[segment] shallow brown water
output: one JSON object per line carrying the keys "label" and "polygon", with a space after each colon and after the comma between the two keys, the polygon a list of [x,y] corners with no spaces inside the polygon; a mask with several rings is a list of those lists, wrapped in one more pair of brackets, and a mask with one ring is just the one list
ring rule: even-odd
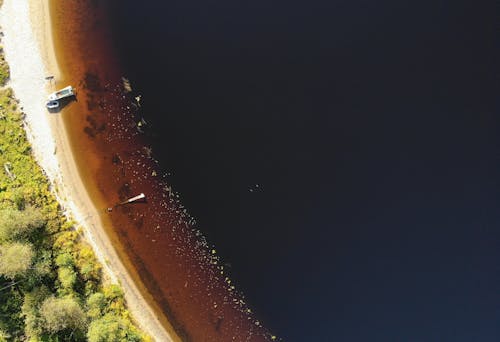
{"label": "shallow brown water", "polygon": [[[143,131],[137,124],[141,119],[133,93],[127,93],[124,89],[119,59],[114,53],[107,23],[105,1],[78,1],[58,0],[50,3],[57,57],[64,76],[56,86],[61,87],[70,84],[77,88],[77,101],[67,105],[62,112],[80,172],[88,191],[99,208],[108,233],[123,261],[129,268],[136,281],[142,282],[154,299],[154,306],[160,315],[167,318],[181,338],[188,341],[261,341],[270,339],[270,335],[253,315],[241,295],[236,291],[227,278],[216,254],[211,250],[200,232],[193,228],[193,221],[166,180]],[[147,201],[115,208],[111,213],[107,213],[106,207],[141,193],[146,193]]]}

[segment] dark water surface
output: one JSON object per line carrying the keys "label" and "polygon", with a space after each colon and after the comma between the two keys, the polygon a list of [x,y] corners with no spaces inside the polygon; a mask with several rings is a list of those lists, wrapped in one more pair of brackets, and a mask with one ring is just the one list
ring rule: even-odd
{"label": "dark water surface", "polygon": [[130,79],[135,95],[142,95],[140,110],[134,115],[145,118],[143,134],[171,185],[211,245],[215,245],[237,288],[245,294],[248,303],[269,330],[288,341],[499,341],[499,272],[498,101],[494,101],[496,76],[494,45],[494,6],[485,2],[474,4],[461,1],[318,1],[208,1],[108,0],[111,11],[109,26],[123,75]]}

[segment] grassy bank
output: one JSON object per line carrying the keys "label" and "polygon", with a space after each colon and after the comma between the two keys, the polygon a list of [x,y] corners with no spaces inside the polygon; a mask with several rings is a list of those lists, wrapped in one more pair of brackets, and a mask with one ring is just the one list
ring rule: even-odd
{"label": "grassy bank", "polygon": [[133,324],[125,305],[122,291],[118,285],[103,285],[100,266],[92,250],[81,237],[78,227],[66,219],[60,206],[50,188],[49,181],[35,161],[23,127],[23,114],[11,89],[4,87],[9,75],[8,67],[0,52],[0,337],[0,341],[138,341],[149,340]]}

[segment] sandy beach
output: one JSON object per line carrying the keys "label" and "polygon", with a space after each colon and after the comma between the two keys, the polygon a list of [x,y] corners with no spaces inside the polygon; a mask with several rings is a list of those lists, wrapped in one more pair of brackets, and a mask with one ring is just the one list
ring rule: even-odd
{"label": "sandy beach", "polygon": [[[66,211],[66,215],[72,218],[84,232],[85,239],[93,248],[103,267],[105,281],[120,284],[124,290],[128,308],[137,324],[156,341],[173,341],[178,339],[166,330],[139,290],[121,261],[104,231],[98,210],[91,200],[82,182],[70,148],[61,114],[49,114],[44,106],[47,94],[53,91],[61,75],[58,66],[53,45],[48,1],[12,0],[4,0],[0,13],[0,23],[3,34],[2,42],[11,71],[11,80],[9,84],[13,89],[23,111],[26,115],[26,129],[35,157],[46,173],[61,204]],[[53,76],[54,80],[47,80],[47,76]]]}

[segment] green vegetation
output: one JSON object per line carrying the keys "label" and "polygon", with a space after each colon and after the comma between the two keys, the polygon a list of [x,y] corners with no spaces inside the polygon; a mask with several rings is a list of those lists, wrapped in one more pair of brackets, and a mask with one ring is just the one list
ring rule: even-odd
{"label": "green vegetation", "polygon": [[[7,80],[9,79],[10,75],[10,70],[8,65],[5,60],[3,50],[0,46],[0,86],[4,86]],[[0,0],[0,7],[2,3]],[[0,339],[1,337],[1,332],[0,334]]]}
{"label": "green vegetation", "polygon": [[[123,291],[116,285],[103,286],[101,276],[101,268],[92,250],[82,239],[78,228],[66,220],[50,188],[49,182],[34,159],[23,128],[22,115],[10,89],[0,87],[0,341],[140,341],[149,340],[132,323],[124,302]],[[0,62],[0,85],[8,79],[8,67],[1,57]]]}

